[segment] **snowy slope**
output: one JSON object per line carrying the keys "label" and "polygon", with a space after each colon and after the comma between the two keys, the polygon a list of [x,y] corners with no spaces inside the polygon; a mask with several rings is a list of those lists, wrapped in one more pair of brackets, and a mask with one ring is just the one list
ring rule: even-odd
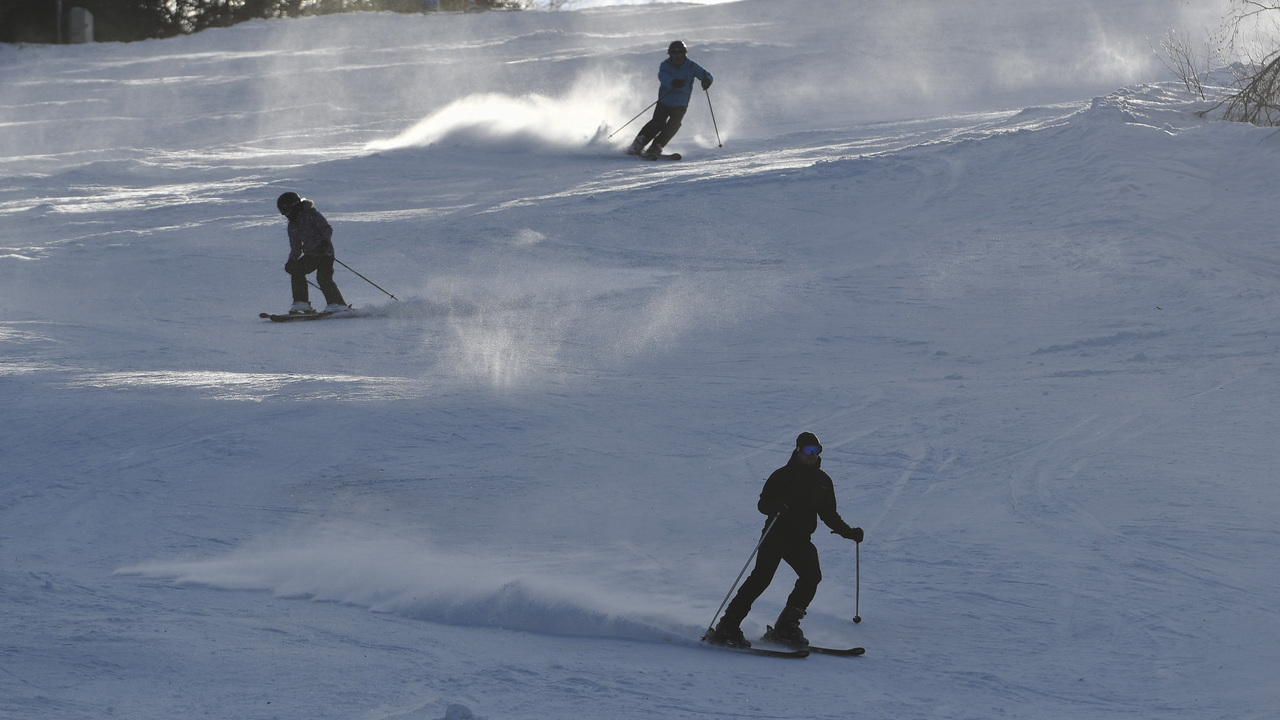
{"label": "snowy slope", "polygon": [[[262,22],[160,42],[72,47],[0,47],[0,465],[0,717],[442,718],[457,703],[484,717],[1268,718],[1278,704],[1276,414],[1280,254],[1273,241],[1279,139],[1268,129],[1208,122],[1162,77],[1145,38],[1212,22],[1221,9],[1166,2],[747,2],[415,17],[378,14]],[[814,641],[867,646],[867,657],[786,662],[693,648],[758,537],[757,492],[801,429],[819,433],[845,519],[866,529],[856,627],[853,545],[819,532],[825,578],[804,627]],[[339,257],[401,299],[395,302],[344,269],[336,280],[368,318],[279,326],[254,317],[288,304],[284,228],[273,201],[284,189],[310,196],[333,223]],[[673,145],[688,161],[653,165],[620,156],[636,125],[609,136],[653,99],[655,66],[675,36],[711,71],[722,149],[701,96]],[[756,634],[778,613],[791,578],[785,569],[744,626]]]}

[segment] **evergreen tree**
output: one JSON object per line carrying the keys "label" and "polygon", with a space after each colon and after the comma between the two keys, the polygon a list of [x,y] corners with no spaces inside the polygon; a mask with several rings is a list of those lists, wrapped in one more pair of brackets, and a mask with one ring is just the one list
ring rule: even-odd
{"label": "evergreen tree", "polygon": [[[97,41],[133,41],[193,33],[209,27],[224,27],[255,18],[290,17],[360,11],[422,12],[422,0],[62,0],[64,15],[72,7],[82,7],[92,13],[94,20],[94,36]],[[55,43],[59,38],[56,0],[0,0],[0,42]],[[494,8],[516,9],[530,6],[529,0],[451,0],[440,4],[442,9],[471,10]]]}

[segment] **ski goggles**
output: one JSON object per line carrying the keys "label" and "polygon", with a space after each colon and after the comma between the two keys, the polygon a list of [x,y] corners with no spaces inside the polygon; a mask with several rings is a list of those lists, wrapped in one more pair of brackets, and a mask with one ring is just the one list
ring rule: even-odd
{"label": "ski goggles", "polygon": [[820,455],[821,451],[821,446],[805,446],[799,449],[802,455],[816,456]]}

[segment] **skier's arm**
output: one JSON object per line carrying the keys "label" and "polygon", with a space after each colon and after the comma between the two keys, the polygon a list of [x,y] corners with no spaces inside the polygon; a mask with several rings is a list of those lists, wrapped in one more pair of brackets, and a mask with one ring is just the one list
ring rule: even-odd
{"label": "skier's arm", "polygon": [[841,517],[837,511],[833,487],[828,486],[819,505],[818,515],[827,526],[836,534],[859,543],[863,541],[863,531],[859,528],[850,527]]}
{"label": "skier's arm", "polygon": [[757,507],[759,512],[770,517],[779,514],[787,508],[786,498],[782,491],[781,483],[778,479],[778,472],[774,472],[766,482],[761,492]]}
{"label": "skier's arm", "polygon": [[864,535],[862,528],[851,527],[837,514],[833,510],[830,515],[824,514],[819,514],[825,524],[835,533],[846,539],[849,539],[859,543],[863,541]]}
{"label": "skier's arm", "polygon": [[289,272],[293,262],[299,259],[302,254],[302,243],[297,231],[293,228],[291,223],[288,233],[290,245],[290,250],[286,264],[286,272]]}
{"label": "skier's arm", "polygon": [[700,79],[702,88],[705,90],[709,88],[713,82],[713,78],[711,74],[703,68],[695,63],[694,72],[694,77]]}

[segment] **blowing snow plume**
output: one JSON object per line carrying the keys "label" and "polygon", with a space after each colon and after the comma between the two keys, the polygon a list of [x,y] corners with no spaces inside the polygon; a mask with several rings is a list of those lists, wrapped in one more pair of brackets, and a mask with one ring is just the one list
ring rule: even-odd
{"label": "blowing snow plume", "polygon": [[421,540],[350,526],[334,526],[295,535],[287,539],[253,543],[222,557],[207,560],[151,562],[119,569],[116,573],[164,579],[227,590],[266,590],[277,596],[340,603],[442,624],[500,628],[556,635],[592,636],[664,640],[690,635],[694,630],[652,609],[671,606],[670,598],[643,598],[586,578],[566,575],[562,568],[535,557],[494,556],[443,551]]}
{"label": "blowing snow plume", "polygon": [[426,146],[447,142],[460,145],[476,145],[523,150],[587,148],[591,145],[609,143],[606,120],[617,108],[634,102],[634,92],[624,83],[594,77],[579,79],[565,97],[557,98],[532,93],[520,96],[497,93],[480,93],[458,99],[391,139],[369,142],[366,150],[379,151]]}

